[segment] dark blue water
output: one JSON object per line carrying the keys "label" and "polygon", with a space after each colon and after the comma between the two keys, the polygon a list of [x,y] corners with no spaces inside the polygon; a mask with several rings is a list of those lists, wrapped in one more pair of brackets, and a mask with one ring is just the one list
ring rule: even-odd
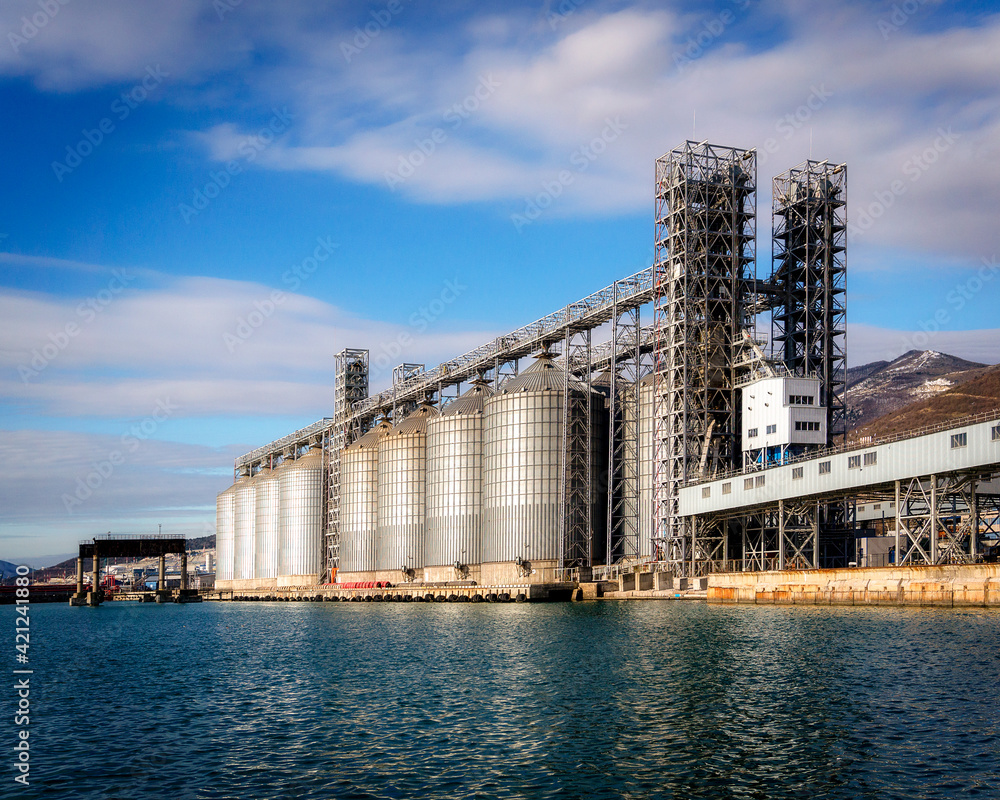
{"label": "dark blue water", "polygon": [[[0,796],[71,798],[880,798],[1000,797],[1000,611],[845,608],[718,607],[684,601],[553,605],[305,604],[106,605],[98,609],[32,606],[32,791],[13,785],[12,759],[5,759]],[[5,713],[3,753],[15,744],[15,728]],[[13,607],[2,612],[13,632]]]}

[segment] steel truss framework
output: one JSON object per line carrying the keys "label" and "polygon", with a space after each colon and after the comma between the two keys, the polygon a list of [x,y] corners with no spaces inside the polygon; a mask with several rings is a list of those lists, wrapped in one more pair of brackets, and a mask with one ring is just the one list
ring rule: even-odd
{"label": "steel truss framework", "polygon": [[846,435],[845,377],[846,367],[846,164],[834,165],[825,162],[807,161],[773,179],[772,248],[773,273],[771,279],[777,305],[772,316],[772,341],[777,354],[792,375],[815,375],[820,378],[823,395],[821,402],[827,409],[828,445],[840,443]]}
{"label": "steel truss framework", "polygon": [[627,307],[616,312],[612,320],[609,411],[610,425],[608,470],[607,541],[607,563],[639,561],[639,409],[638,382],[641,376],[643,330],[640,324],[640,308]]}
{"label": "steel truss framework", "polygon": [[560,489],[560,522],[562,546],[559,566],[562,570],[593,565],[592,534],[592,517],[594,505],[593,462],[593,398],[591,388],[591,329],[567,330],[562,347],[564,364],[562,439],[563,456],[562,460],[563,474]]}
{"label": "steel truss framework", "polygon": [[367,398],[369,391],[369,350],[346,349],[335,355],[335,415],[324,439],[323,450],[327,488],[324,581],[330,581],[340,563],[340,507],[341,485],[341,456],[343,449],[360,437],[363,432],[360,420],[351,417],[348,413],[353,404]]}
{"label": "steel truss framework", "polygon": [[705,535],[697,537],[703,544],[695,549],[696,534],[678,514],[677,495],[680,486],[693,477],[736,466],[739,455],[739,406],[736,387],[736,362],[745,329],[749,327],[745,305],[748,278],[754,261],[755,229],[756,152],[689,141],[656,161],[654,286],[655,370],[654,402],[657,408],[654,430],[654,525],[660,558],[670,563],[676,574],[712,569],[720,548],[708,545]]}
{"label": "steel truss framework", "polygon": [[895,483],[896,533],[896,550],[898,564],[934,564],[967,563],[977,560],[979,553],[979,541],[983,520],[987,520],[987,531],[996,523],[983,513],[984,507],[996,509],[996,497],[977,495],[977,488],[984,476],[952,474],[915,477]]}

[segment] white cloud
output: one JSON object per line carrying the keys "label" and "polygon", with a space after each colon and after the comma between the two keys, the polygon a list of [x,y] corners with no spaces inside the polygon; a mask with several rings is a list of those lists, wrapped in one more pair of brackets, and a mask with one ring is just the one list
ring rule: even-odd
{"label": "white cloud", "polygon": [[253,283],[200,277],[166,280],[163,289],[128,288],[92,306],[81,300],[3,290],[0,294],[0,402],[38,414],[93,417],[144,416],[163,398],[178,406],[178,416],[225,414],[265,415],[328,414],[332,406],[333,354],[346,346],[371,349],[374,389],[386,386],[392,366],[407,360],[436,364],[492,339],[494,332],[448,331],[448,306],[434,319],[414,326],[358,318],[314,298]]}

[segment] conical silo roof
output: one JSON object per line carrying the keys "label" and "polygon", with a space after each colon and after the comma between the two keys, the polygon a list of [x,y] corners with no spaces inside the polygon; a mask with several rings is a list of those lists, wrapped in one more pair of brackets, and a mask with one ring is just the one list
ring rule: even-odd
{"label": "conical silo roof", "polygon": [[346,451],[369,450],[377,449],[378,444],[380,440],[392,427],[390,423],[386,421],[381,421],[370,430],[345,449]]}
{"label": "conical silo roof", "polygon": [[477,380],[472,383],[471,387],[457,399],[445,407],[441,413],[443,417],[481,413],[483,412],[485,401],[496,394],[485,380]]}
{"label": "conical silo roof", "polygon": [[412,412],[388,432],[385,436],[402,436],[425,433],[428,419],[440,416],[440,412],[430,404],[425,402],[420,405]]}
{"label": "conical silo roof", "polygon": [[[565,373],[562,367],[554,363],[555,354],[544,351],[535,356],[535,363],[518,375],[507,380],[499,390],[499,394],[510,394],[521,392],[562,391],[564,387]],[[570,378],[570,387],[577,389],[583,389],[582,385],[574,378]]]}

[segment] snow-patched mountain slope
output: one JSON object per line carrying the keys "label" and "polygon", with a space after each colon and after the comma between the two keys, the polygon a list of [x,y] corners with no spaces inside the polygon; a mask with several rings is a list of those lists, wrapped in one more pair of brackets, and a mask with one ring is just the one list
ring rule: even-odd
{"label": "snow-patched mountain slope", "polygon": [[851,432],[851,439],[870,436],[881,438],[914,432],[927,427],[947,423],[960,424],[963,419],[978,414],[1000,411],[1000,365],[981,369],[970,370],[959,374],[977,373],[974,377],[877,418]]}
{"label": "snow-patched mountain slope", "polygon": [[848,386],[847,395],[849,428],[859,428],[882,416],[895,412],[909,405],[938,395],[982,375],[989,368],[984,365],[932,350],[921,351],[912,350],[890,362],[877,362],[848,370]]}

